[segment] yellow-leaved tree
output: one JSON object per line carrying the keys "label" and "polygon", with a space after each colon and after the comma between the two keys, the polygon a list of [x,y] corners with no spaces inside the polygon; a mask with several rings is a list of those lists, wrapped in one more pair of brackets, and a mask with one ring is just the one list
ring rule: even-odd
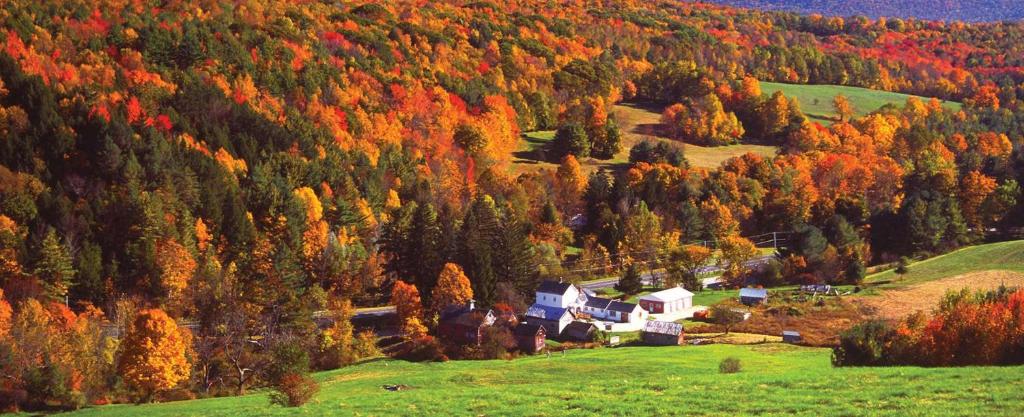
{"label": "yellow-leaved tree", "polygon": [[180,329],[173,319],[160,309],[149,309],[139,312],[129,329],[122,343],[122,350],[118,364],[118,372],[129,386],[144,394],[141,398],[146,401],[152,400],[155,393],[173,388],[190,376],[190,366],[186,357],[186,351],[190,344],[191,337],[187,330]]}
{"label": "yellow-leaved tree", "polygon": [[446,263],[443,268],[440,274],[436,285],[432,292],[431,309],[434,313],[440,313],[447,307],[453,305],[463,305],[473,298],[473,293],[470,282],[459,265],[452,263]]}

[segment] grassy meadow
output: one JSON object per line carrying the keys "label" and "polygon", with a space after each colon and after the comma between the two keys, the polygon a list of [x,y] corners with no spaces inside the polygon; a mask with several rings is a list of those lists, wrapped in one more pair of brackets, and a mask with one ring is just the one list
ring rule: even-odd
{"label": "grassy meadow", "polygon": [[[841,94],[847,97],[853,105],[856,116],[860,117],[878,109],[888,104],[902,106],[911,95],[853,87],[833,85],[803,85],[762,82],[761,86],[763,95],[770,95],[780,90],[788,97],[795,97],[799,102],[802,111],[811,119],[827,125],[832,123],[839,116],[833,111],[832,100],[836,95]],[[962,104],[954,102],[943,102],[944,106],[951,109],[959,109]],[[926,101],[931,98],[918,97]]]}
{"label": "grassy meadow", "polygon": [[[379,360],[316,375],[322,383],[321,392],[313,401],[298,409],[270,406],[266,394],[143,405],[116,405],[86,409],[73,414],[77,416],[290,416],[352,415],[357,416],[605,416],[609,415],[770,416],[1024,416],[1024,384],[1021,367],[998,367],[933,369],[911,368],[832,368],[829,349],[806,348],[772,343],[746,346],[724,345],[673,347],[630,347],[569,351],[565,354],[542,355],[511,360],[412,363],[389,360]],[[736,374],[720,374],[717,366],[725,357],[740,358],[743,370]],[[382,389],[384,384],[404,384],[409,388],[395,393]]]}
{"label": "grassy meadow", "polygon": [[912,263],[908,267],[908,273],[901,277],[891,269],[867,276],[865,282],[869,284],[873,284],[879,288],[892,288],[952,277],[966,273],[990,270],[1000,270],[1024,273],[1024,240],[1019,240],[966,247],[946,254]]}

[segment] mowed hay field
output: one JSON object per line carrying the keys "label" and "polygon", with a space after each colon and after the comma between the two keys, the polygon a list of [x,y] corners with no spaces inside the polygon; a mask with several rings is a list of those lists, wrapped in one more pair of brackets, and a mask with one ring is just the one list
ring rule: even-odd
{"label": "mowed hay field", "polygon": [[1024,240],[1020,240],[979,245],[963,248],[949,253],[910,264],[908,268],[908,273],[901,277],[892,269],[867,276],[865,282],[876,288],[887,289],[906,287],[915,284],[952,277],[974,272],[995,271],[1006,271],[1024,273]]}
{"label": "mowed hay field", "polygon": [[[459,361],[443,363],[411,363],[388,360],[375,361],[316,375],[322,382],[321,392],[313,401],[298,409],[270,406],[266,394],[144,405],[116,405],[81,410],[73,416],[506,416],[960,416],[1024,416],[1024,367],[985,367],[930,369],[899,367],[887,368],[832,368],[829,350],[771,343],[751,346],[719,345],[675,347],[636,347],[570,351],[547,358],[543,355],[507,361]],[[736,374],[719,374],[718,365],[727,356],[741,359],[742,371]],[[393,392],[381,388],[386,384],[405,384],[409,389]]]}
{"label": "mowed hay field", "polygon": [[[826,125],[830,124],[839,116],[834,112],[832,101],[836,95],[841,94],[849,99],[854,108],[856,116],[860,117],[870,113],[888,104],[903,106],[911,95],[853,87],[830,85],[804,85],[762,82],[761,86],[763,95],[770,95],[781,90],[786,97],[794,97],[799,101],[801,109],[807,116],[813,120]],[[956,110],[961,108],[960,102],[942,102],[945,107]],[[918,97],[926,102],[931,98]]]}
{"label": "mowed hay field", "polygon": [[984,291],[996,289],[1002,286],[1013,288],[1024,288],[1024,274],[1010,271],[985,271],[974,272],[913,285],[903,288],[885,291],[875,296],[866,296],[857,300],[876,311],[876,315],[883,318],[898,319],[919,311],[929,313],[935,308],[947,292],[965,288],[975,291]]}

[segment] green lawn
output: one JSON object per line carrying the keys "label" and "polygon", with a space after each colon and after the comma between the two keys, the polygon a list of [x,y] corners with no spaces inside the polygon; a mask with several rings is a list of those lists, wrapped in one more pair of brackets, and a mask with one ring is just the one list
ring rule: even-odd
{"label": "green lawn", "polygon": [[[780,90],[788,97],[794,97],[798,99],[802,111],[810,118],[824,124],[831,124],[834,118],[838,117],[833,109],[832,100],[838,93],[846,96],[852,103],[857,116],[862,116],[874,111],[888,104],[902,106],[911,95],[853,87],[830,85],[803,85],[762,82],[761,86],[763,95],[770,95]],[[947,108],[958,110],[962,104],[954,102],[943,102]],[[924,102],[931,99],[920,97]]]}
{"label": "green lawn", "polygon": [[1006,270],[1020,272],[1024,272],[1024,240],[1018,241],[1002,242],[968,247],[947,254],[910,264],[908,268],[909,272],[900,279],[892,269],[867,276],[864,282],[878,284],[882,287],[899,287],[917,283],[951,277],[971,272],[991,270]]}
{"label": "green lawn", "polygon": [[[318,397],[302,408],[292,409],[269,405],[265,394],[146,405],[115,405],[81,410],[75,416],[329,416],[342,415],[373,416],[568,416],[652,415],[747,416],[1024,416],[1024,367],[984,367],[933,369],[911,368],[832,368],[829,350],[772,344],[746,346],[722,345],[670,347],[631,347],[569,351],[565,354],[542,355],[509,361],[459,361],[444,363],[411,363],[389,360],[375,361],[317,375],[323,383]],[[725,357],[740,358],[743,370],[737,374],[719,374],[717,365]],[[392,393],[381,389],[384,384],[405,384],[410,389]]]}

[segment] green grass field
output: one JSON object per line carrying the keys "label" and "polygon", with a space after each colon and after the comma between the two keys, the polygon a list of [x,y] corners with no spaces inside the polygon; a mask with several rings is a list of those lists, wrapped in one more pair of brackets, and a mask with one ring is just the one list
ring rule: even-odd
{"label": "green grass field", "polygon": [[1009,241],[968,247],[949,253],[910,264],[908,268],[909,272],[900,279],[892,269],[869,275],[864,281],[870,284],[881,284],[880,288],[895,287],[900,287],[912,284],[951,277],[971,272],[994,270],[1005,270],[1019,272],[1024,272],[1024,241]]}
{"label": "green grass field", "polygon": [[[746,346],[724,345],[673,347],[629,347],[609,349],[573,350],[547,358],[543,355],[507,361],[459,361],[443,363],[411,363],[389,360],[373,361],[316,376],[322,382],[321,393],[310,403],[296,410],[269,405],[266,394],[144,405],[116,405],[81,410],[73,416],[337,416],[606,416],[611,415],[768,416],[1024,416],[1024,396],[1021,367],[991,367],[934,369],[911,368],[832,368],[829,350],[772,344]],[[744,369],[738,374],[719,374],[718,365],[724,357],[737,357]],[[409,389],[392,393],[381,388],[386,384],[405,384]]]}
{"label": "green grass field", "polygon": [[[874,111],[888,104],[902,106],[911,95],[853,87],[830,85],[802,85],[761,82],[762,94],[769,95],[781,90],[786,97],[795,97],[799,101],[801,109],[808,117],[823,124],[831,124],[837,116],[833,109],[832,100],[836,95],[841,94],[847,97],[853,105],[857,117],[862,116]],[[944,102],[945,107],[957,110],[961,107],[961,103],[951,102]],[[922,97],[920,98],[926,101],[931,99]]]}

